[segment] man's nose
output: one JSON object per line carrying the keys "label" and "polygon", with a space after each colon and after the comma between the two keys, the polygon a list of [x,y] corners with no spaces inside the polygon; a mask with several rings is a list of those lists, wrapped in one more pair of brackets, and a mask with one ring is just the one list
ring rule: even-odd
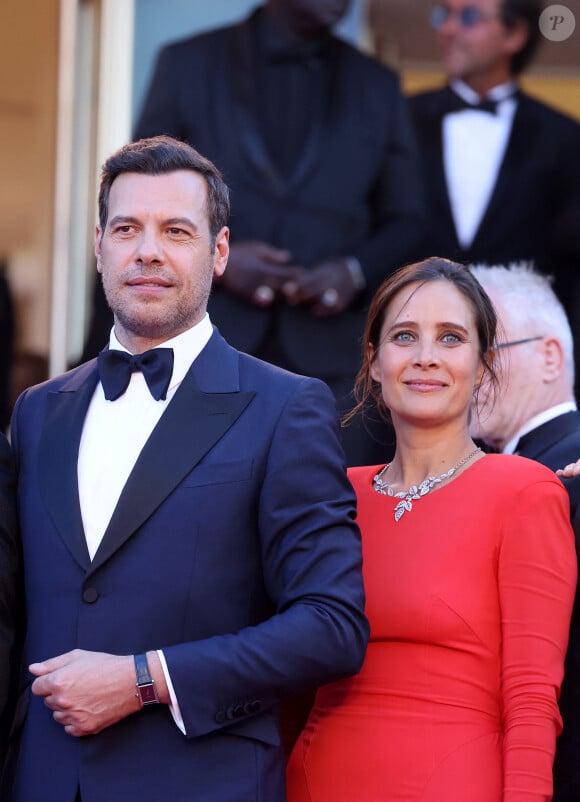
{"label": "man's nose", "polygon": [[460,11],[452,10],[451,8],[442,20],[437,32],[439,35],[448,36],[457,34],[462,28],[460,20]]}
{"label": "man's nose", "polygon": [[144,229],[139,239],[136,256],[137,260],[145,264],[158,263],[163,260],[163,250],[161,241],[159,235],[152,230]]}

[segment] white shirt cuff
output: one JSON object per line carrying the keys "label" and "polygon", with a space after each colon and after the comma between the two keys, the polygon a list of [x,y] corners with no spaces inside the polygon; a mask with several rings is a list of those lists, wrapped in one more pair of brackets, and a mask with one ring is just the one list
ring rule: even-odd
{"label": "white shirt cuff", "polygon": [[176,725],[183,734],[186,735],[186,730],[177,699],[171,678],[168,669],[166,661],[162,650],[157,650],[158,655],[165,678],[170,697],[169,709]]}

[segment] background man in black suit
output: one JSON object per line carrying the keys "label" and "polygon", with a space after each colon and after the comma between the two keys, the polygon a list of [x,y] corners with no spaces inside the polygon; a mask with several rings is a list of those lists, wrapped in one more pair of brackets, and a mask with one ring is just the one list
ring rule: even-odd
{"label": "background man in black suit", "polygon": [[[423,213],[417,156],[408,111],[395,74],[329,32],[346,11],[350,0],[270,0],[241,23],[177,42],[162,50],[134,136],[139,137],[167,133],[192,144],[220,167],[232,189],[231,248],[227,274],[215,285],[209,312],[222,333],[235,347],[284,367],[327,381],[344,411],[352,406],[350,392],[359,363],[366,301],[388,273],[416,255]],[[349,464],[383,461],[389,456],[383,444],[379,446],[355,425],[343,431]],[[376,427],[384,442],[386,429],[382,423]]]}
{"label": "background man in black suit", "polygon": [[470,263],[506,264],[513,261],[533,261],[540,272],[555,275],[555,291],[566,306],[571,321],[577,304],[580,241],[577,224],[580,217],[580,124],[526,95],[518,88],[517,77],[533,57],[541,36],[537,23],[544,4],[539,0],[449,0],[435,7],[432,18],[440,46],[443,68],[451,84],[443,89],[414,96],[410,103],[422,156],[429,210],[428,252]]}
{"label": "background man in black suit", "polygon": [[[505,338],[501,352],[504,386],[490,408],[474,419],[472,434],[505,453],[514,453],[538,461],[554,470],[576,459],[580,453],[580,416],[574,398],[574,363],[572,333],[564,310],[551,287],[549,279],[524,266],[472,267],[473,272],[491,297],[503,327]],[[573,615],[560,704],[564,725],[563,734],[558,738],[554,772],[554,802],[577,802],[580,798],[580,770],[578,759],[580,752],[580,594],[577,594]],[[564,480],[570,496],[572,521],[579,545],[580,541],[580,477]]]}

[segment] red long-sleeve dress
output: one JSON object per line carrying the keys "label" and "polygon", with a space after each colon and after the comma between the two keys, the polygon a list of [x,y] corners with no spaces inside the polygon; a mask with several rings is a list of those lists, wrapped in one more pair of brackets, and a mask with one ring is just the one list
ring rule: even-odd
{"label": "red long-sleeve dress", "polygon": [[414,508],[395,523],[393,510],[397,500],[374,492],[371,480],[382,466],[351,469],[350,476],[358,496],[358,518],[363,538],[364,572],[371,637],[365,662],[359,676],[320,688],[308,723],[294,749],[288,767],[288,802],[549,802],[552,791],[551,771],[556,737],[562,726],[556,699],[561,681],[577,572],[577,564],[567,494],[557,477],[544,466],[518,456],[486,455],[449,483],[412,503]]}

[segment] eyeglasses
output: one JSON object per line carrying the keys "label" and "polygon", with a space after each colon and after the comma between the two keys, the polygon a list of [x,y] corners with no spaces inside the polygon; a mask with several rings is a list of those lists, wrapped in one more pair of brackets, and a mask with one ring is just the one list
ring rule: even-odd
{"label": "eyeglasses", "polygon": [[494,347],[497,350],[514,346],[544,339],[544,335],[540,335],[532,337],[500,343]]}
{"label": "eyeglasses", "polygon": [[475,6],[465,6],[455,11],[444,5],[438,5],[433,7],[431,14],[431,25],[435,30],[439,30],[451,17],[455,17],[458,21],[461,27],[467,29],[472,28],[481,23],[498,19],[500,15],[487,13]]}

